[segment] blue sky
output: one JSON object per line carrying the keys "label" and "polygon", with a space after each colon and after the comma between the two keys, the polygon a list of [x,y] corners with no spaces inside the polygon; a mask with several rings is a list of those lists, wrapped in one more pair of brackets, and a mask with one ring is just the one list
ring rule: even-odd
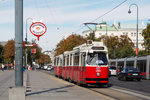
{"label": "blue sky", "polygon": [[[86,22],[90,22],[94,20],[105,13],[113,8],[125,0],[24,0],[24,35],[25,37],[26,24],[26,20],[29,16],[35,20],[42,20],[45,25],[46,25],[48,30],[47,31],[40,39],[39,44],[43,51],[48,50],[54,49],[59,41],[61,40],[65,33],[68,36],[74,32],[81,35],[83,31],[87,29],[86,27],[79,31],[75,31],[79,29],[83,26],[82,24]],[[129,5],[133,3],[137,4],[139,8],[139,25],[141,22],[141,20],[144,20],[145,25],[146,24],[150,18],[150,12],[149,14],[150,6],[150,0],[127,0],[126,2],[119,7],[108,14],[102,17],[94,22],[99,23],[103,21],[107,21],[108,22],[110,26],[116,19],[116,23],[120,22],[124,24],[136,24],[136,7],[133,5],[131,9],[132,13],[128,14]],[[14,27],[14,3],[15,0],[0,0],[0,27],[1,33],[0,31],[1,36],[0,41],[6,41],[12,39],[14,39],[15,32]],[[28,40],[31,41],[32,39],[36,39],[36,37],[31,34],[28,29]],[[32,22],[33,21],[29,20],[28,19],[28,25],[29,27]]]}

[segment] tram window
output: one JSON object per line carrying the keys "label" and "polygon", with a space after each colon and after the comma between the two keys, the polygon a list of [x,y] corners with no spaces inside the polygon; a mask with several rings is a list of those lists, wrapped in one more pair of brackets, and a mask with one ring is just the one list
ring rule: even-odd
{"label": "tram window", "polygon": [[62,66],[62,59],[60,59],[60,66]]}
{"label": "tram window", "polygon": [[79,65],[79,54],[75,54],[74,57],[74,65],[77,66]]}
{"label": "tram window", "polygon": [[87,64],[90,65],[106,65],[107,63],[107,58],[105,53],[91,53],[93,54],[89,53],[88,55]]}
{"label": "tram window", "polygon": [[56,59],[54,59],[54,64],[56,67]]}
{"label": "tram window", "polygon": [[69,66],[69,56],[67,56],[67,66]]}
{"label": "tram window", "polygon": [[65,66],[65,56],[63,59],[63,66]]}
{"label": "tram window", "polygon": [[72,54],[70,57],[70,65],[72,65]]}
{"label": "tram window", "polygon": [[81,65],[82,67],[85,66],[85,54],[82,54],[81,57]]}
{"label": "tram window", "polygon": [[67,66],[67,56],[65,56],[65,66]]}
{"label": "tram window", "polygon": [[59,58],[57,58],[57,67],[59,63]]}

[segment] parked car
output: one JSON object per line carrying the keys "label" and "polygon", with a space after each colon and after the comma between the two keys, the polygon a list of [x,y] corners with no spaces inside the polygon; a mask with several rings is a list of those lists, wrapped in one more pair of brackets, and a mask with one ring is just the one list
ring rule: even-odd
{"label": "parked car", "polygon": [[52,68],[52,66],[48,66],[47,69],[49,72]]}
{"label": "parked car", "polygon": [[110,75],[112,76],[116,76],[116,67],[112,65],[109,66]]}
{"label": "parked car", "polygon": [[140,81],[142,78],[142,74],[136,69],[138,68],[129,67],[127,67],[122,70],[124,71],[121,71],[117,76],[119,81],[120,80],[130,80],[137,79],[135,80]]}
{"label": "parked car", "polygon": [[45,65],[44,66],[44,70],[47,70],[47,67],[49,66]]}

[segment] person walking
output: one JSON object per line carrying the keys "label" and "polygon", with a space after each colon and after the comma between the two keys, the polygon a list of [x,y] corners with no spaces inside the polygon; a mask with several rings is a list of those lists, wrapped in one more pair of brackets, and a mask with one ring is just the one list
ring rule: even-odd
{"label": "person walking", "polygon": [[4,67],[5,67],[3,63],[2,65],[2,71],[4,71]]}

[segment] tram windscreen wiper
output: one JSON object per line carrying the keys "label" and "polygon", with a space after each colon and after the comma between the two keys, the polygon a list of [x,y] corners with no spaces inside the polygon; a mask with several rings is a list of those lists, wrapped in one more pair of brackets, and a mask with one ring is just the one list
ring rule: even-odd
{"label": "tram windscreen wiper", "polygon": [[86,64],[90,64],[91,62],[95,57],[95,54],[94,56],[92,55],[93,56],[92,58],[90,54],[90,60],[86,62],[88,63]]}

